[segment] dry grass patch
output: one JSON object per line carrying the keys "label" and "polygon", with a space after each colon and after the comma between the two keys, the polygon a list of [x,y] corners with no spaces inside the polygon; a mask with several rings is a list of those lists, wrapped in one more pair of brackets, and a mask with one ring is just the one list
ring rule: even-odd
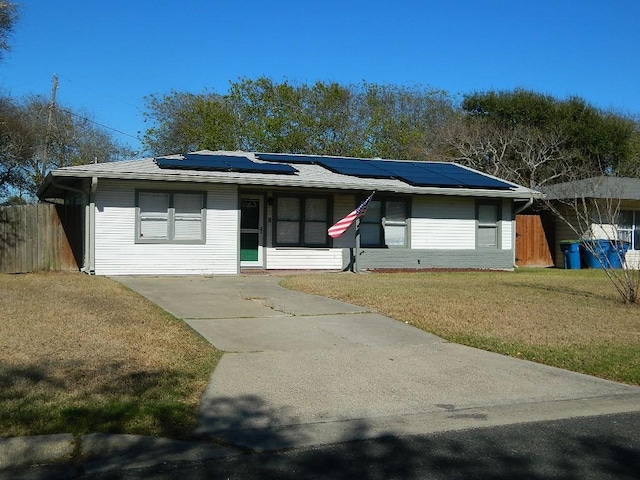
{"label": "dry grass patch", "polygon": [[79,433],[96,432],[113,432],[188,437],[195,426],[198,401],[221,354],[184,324],[145,299],[113,280],[79,274],[48,273],[23,275],[0,275],[0,436],[10,436],[65,432]]}
{"label": "dry grass patch", "polygon": [[621,303],[603,272],[596,270],[565,271],[536,269],[513,272],[451,272],[340,274],[295,276],[284,279],[284,286],[357,304],[408,323],[452,341],[616,380],[640,385],[640,306]]}

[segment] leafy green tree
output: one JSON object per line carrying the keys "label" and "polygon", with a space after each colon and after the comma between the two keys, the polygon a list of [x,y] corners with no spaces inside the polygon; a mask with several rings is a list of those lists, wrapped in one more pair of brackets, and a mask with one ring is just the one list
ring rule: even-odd
{"label": "leafy green tree", "polygon": [[162,96],[152,95],[145,97],[147,108],[145,114],[145,122],[151,124],[144,135],[143,142],[148,150],[157,155],[177,153],[204,149],[219,150],[217,149],[232,150],[240,148],[240,136],[237,130],[236,119],[228,98],[213,93],[195,94],[172,91],[168,94]]}
{"label": "leafy green tree", "polygon": [[[100,163],[114,161],[129,157],[135,154],[131,150],[118,144],[109,134],[94,125],[87,113],[80,113],[61,106],[52,106],[49,101],[39,96],[31,96],[24,100],[22,107],[32,135],[32,146],[35,152],[27,159],[25,168],[28,181],[28,191],[34,193],[49,171],[56,168],[93,163]],[[51,112],[51,121],[48,120]]]}
{"label": "leafy green tree", "polygon": [[22,189],[26,186],[25,161],[32,156],[34,152],[33,134],[22,110],[12,99],[0,97],[0,197],[5,196],[11,188]]}
{"label": "leafy green tree", "polygon": [[232,83],[229,94],[229,98],[234,110],[241,134],[243,148],[262,151],[297,153],[303,153],[307,151],[307,145],[309,120],[305,100],[308,90],[306,86],[298,86],[285,82],[278,84],[267,78],[262,77],[256,80],[243,80],[238,83]]}
{"label": "leafy green tree", "polygon": [[445,137],[452,149],[452,155],[461,161],[516,182],[533,187],[578,178],[584,178],[606,174],[619,174],[630,170],[637,161],[634,145],[637,140],[637,123],[631,119],[614,113],[597,109],[578,97],[560,100],[550,96],[524,90],[516,90],[504,92],[473,93],[464,97],[461,107],[464,114],[461,119]]}
{"label": "leafy green tree", "polygon": [[365,143],[367,156],[415,160],[426,160],[432,157],[431,148],[439,142],[434,133],[453,118],[454,111],[452,101],[444,91],[396,86],[383,86],[365,83],[364,100],[366,132]]}
{"label": "leafy green tree", "polygon": [[114,161],[133,155],[132,151],[119,145],[104,131],[96,127],[88,116],[59,106],[55,106],[42,97],[32,96],[19,101],[9,98],[0,98],[0,186],[0,196],[14,195],[18,192],[32,198],[47,174],[51,169],[88,163]]}
{"label": "leafy green tree", "polygon": [[426,159],[427,145],[435,144],[433,136],[434,126],[452,115],[453,109],[452,102],[445,92],[424,89],[371,84],[353,85],[319,82],[312,85],[291,83],[287,81],[279,83],[264,77],[254,79],[243,79],[231,83],[228,94],[193,94],[176,92],[160,97],[155,96],[147,97],[147,121],[151,124],[144,138],[145,145],[154,155],[201,149],[237,149],[272,152],[417,159]]}
{"label": "leafy green tree", "polygon": [[344,156],[361,156],[361,140],[364,130],[358,111],[359,94],[353,88],[334,83],[316,82],[308,91],[305,106],[308,110],[307,141],[307,153]]}

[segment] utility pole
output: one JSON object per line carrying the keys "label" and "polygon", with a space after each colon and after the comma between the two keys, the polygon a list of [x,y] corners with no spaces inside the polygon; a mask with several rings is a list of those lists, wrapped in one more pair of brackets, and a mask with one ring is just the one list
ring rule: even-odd
{"label": "utility pole", "polygon": [[58,87],[58,77],[54,72],[52,79],[52,84],[51,97],[48,109],[48,119],[47,124],[45,141],[44,148],[44,152],[41,171],[41,177],[40,182],[44,179],[47,171],[49,162],[48,155],[48,148],[50,141],[51,128],[53,120],[53,116],[56,105],[56,95]]}

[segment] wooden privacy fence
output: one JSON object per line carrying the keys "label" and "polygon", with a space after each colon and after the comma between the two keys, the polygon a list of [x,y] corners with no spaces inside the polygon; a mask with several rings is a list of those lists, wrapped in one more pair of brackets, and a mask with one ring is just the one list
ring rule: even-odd
{"label": "wooden privacy fence", "polygon": [[37,204],[16,206],[0,207],[0,273],[22,273],[46,270],[57,270],[78,271],[78,264],[71,245],[81,243],[81,229],[79,229],[78,215],[70,215],[70,210],[76,208],[50,204]]}
{"label": "wooden privacy fence", "polygon": [[549,244],[541,216],[539,215],[529,214],[531,215],[516,215],[516,265],[520,267],[550,267],[554,265]]}

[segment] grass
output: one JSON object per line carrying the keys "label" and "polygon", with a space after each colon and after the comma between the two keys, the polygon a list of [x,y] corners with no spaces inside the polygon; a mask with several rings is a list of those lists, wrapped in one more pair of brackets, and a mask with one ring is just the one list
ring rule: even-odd
{"label": "grass", "polygon": [[79,274],[48,273],[20,275],[0,275],[0,436],[5,437],[67,432],[78,434],[97,432],[125,433],[189,439],[196,424],[198,401],[221,354],[184,324],[145,299],[113,280]]}
{"label": "grass", "polygon": [[383,273],[304,275],[288,277],[281,283],[286,287],[342,300],[369,308],[454,342],[629,384],[640,385],[640,306],[622,303],[604,273],[599,270],[524,269],[513,272],[463,272]]}

